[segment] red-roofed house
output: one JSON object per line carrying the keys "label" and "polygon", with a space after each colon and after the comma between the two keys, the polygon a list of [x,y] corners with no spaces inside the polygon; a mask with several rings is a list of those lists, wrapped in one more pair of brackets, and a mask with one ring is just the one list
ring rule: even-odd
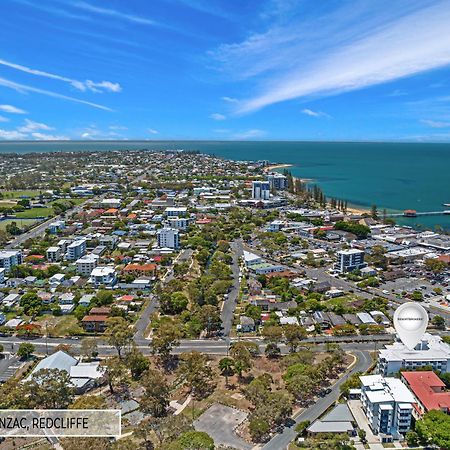
{"label": "red-roofed house", "polygon": [[417,419],[430,410],[441,410],[450,415],[450,392],[446,391],[444,382],[432,371],[419,371],[415,372],[401,372],[402,381],[406,384],[413,394],[417,402],[414,406],[413,416]]}
{"label": "red-roofed house", "polygon": [[108,318],[111,311],[110,307],[95,307],[91,309],[90,314],[83,317],[82,321],[82,325],[85,330],[89,332],[101,332],[105,331],[106,327],[106,321]]}
{"label": "red-roofed house", "polygon": [[137,264],[131,263],[133,264],[129,264],[123,269],[124,273],[129,273],[137,275],[150,276],[155,276],[156,270],[156,265],[154,264]]}

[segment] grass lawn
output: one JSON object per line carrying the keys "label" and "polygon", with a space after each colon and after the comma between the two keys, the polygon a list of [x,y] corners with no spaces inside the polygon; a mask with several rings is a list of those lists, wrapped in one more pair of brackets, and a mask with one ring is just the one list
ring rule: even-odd
{"label": "grass lawn", "polygon": [[56,316],[50,315],[45,315],[38,318],[37,320],[42,327],[43,332],[47,324],[49,334],[53,336],[65,336],[70,335],[83,334],[84,330],[80,327],[77,320],[75,316],[71,315]]}
{"label": "grass lawn", "polygon": [[32,197],[37,196],[41,193],[40,192],[39,190],[7,190],[3,191],[2,189],[1,194],[3,194],[4,198],[18,199],[23,196]]}
{"label": "grass lawn", "polygon": [[47,208],[33,208],[25,210],[26,211],[16,213],[16,217],[19,218],[29,218],[46,217],[54,214],[53,208],[49,207],[49,208],[45,207]]}
{"label": "grass lawn", "polygon": [[20,228],[22,228],[24,226],[29,226],[39,220],[35,219],[28,219],[22,223],[20,219],[5,219],[7,220],[0,221],[0,230],[6,230],[6,226],[12,222],[16,222],[17,226]]}

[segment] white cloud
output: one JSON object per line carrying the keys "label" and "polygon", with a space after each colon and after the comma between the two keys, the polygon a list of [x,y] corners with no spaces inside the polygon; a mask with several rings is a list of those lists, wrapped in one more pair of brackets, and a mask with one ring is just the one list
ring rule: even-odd
{"label": "white cloud", "polygon": [[330,117],[328,114],[321,111],[315,111],[306,108],[302,110],[302,113],[309,116],[317,118],[324,117]]}
{"label": "white cloud", "polygon": [[222,100],[229,103],[239,103],[239,100],[235,98],[226,96],[221,97]]}
{"label": "white cloud", "polygon": [[226,116],[222,114],[218,113],[214,113],[209,116],[209,117],[214,120],[218,121],[222,121],[226,119]]}
{"label": "white cloud", "polygon": [[0,139],[11,140],[22,140],[26,138],[26,134],[20,132],[16,130],[8,130],[0,129]]}
{"label": "white cloud", "polygon": [[0,122],[9,122],[10,119],[6,117],[2,116],[0,116]]}
{"label": "white cloud", "polygon": [[29,119],[25,119],[24,124],[20,126],[13,130],[0,130],[0,138],[8,140],[26,140],[24,139],[33,140],[68,140],[69,138],[65,136],[43,133],[40,131],[50,131],[55,129],[47,124],[33,121]]}
{"label": "white cloud", "polygon": [[420,122],[432,128],[450,128],[450,122],[441,121],[429,120],[425,119]]}
{"label": "white cloud", "polygon": [[120,11],[112,9],[99,7],[88,3],[83,1],[78,1],[72,4],[72,5],[81,9],[98,14],[107,16],[114,17],[125,20],[131,22],[144,25],[157,25],[157,22],[147,18],[140,16],[124,13]]}
{"label": "white cloud", "polygon": [[0,65],[6,66],[13,69],[30,74],[61,81],[68,83],[73,87],[81,91],[86,91],[88,90],[96,93],[100,93],[105,91],[114,92],[116,93],[121,91],[122,89],[119,83],[115,83],[108,81],[95,82],[91,80],[82,81],[35,69],[30,68],[22,65],[17,64],[1,59],[0,60]]}
{"label": "white cloud", "polygon": [[1,111],[14,114],[27,114],[27,112],[26,111],[11,105],[3,104],[1,105],[0,106],[0,111]]}
{"label": "white cloud", "polygon": [[36,132],[31,134],[34,139],[37,140],[45,140],[49,141],[60,140],[69,140],[68,136],[58,135],[45,134],[43,133]]}
{"label": "white cloud", "polygon": [[259,129],[250,129],[245,131],[237,133],[232,136],[233,139],[240,140],[254,139],[262,137],[266,135],[266,131]]}
{"label": "white cloud", "polygon": [[113,125],[109,126],[109,129],[114,130],[128,130],[128,128],[124,126],[118,125]]}
{"label": "white cloud", "polygon": [[29,119],[25,119],[25,125],[22,126],[17,128],[18,131],[25,133],[29,133],[38,130],[43,130],[48,131],[53,130],[55,129],[43,123],[35,122]]}
{"label": "white cloud", "polygon": [[149,128],[148,131],[149,133],[154,135],[159,134],[159,131],[155,129],[151,128]]}
{"label": "white cloud", "polygon": [[83,104],[99,109],[112,112],[112,109],[102,105],[72,97],[61,94],[55,92],[42,89],[36,88],[32,86],[20,84],[0,77],[0,85],[14,90],[18,92],[23,93],[32,92],[55,98],[57,98],[73,102]]}
{"label": "white cloud", "polygon": [[246,79],[257,77],[259,92],[240,103],[237,112],[248,113],[276,103],[303,97],[331,95],[364,88],[450,65],[450,7],[447,1],[432,2],[415,0],[391,2],[381,0],[377,2],[336,2],[339,8],[311,20],[311,15],[300,14],[298,8],[290,19],[286,14],[270,25],[266,31],[252,34],[244,42],[222,45],[212,55],[230,75]]}

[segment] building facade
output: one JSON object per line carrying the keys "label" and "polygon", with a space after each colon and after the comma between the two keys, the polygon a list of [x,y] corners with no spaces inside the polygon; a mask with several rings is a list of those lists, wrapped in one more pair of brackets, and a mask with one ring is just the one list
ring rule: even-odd
{"label": "building facade", "polygon": [[180,245],[179,232],[177,229],[169,228],[163,228],[157,231],[157,235],[158,247],[165,248],[178,249]]}
{"label": "building facade", "polygon": [[270,185],[268,181],[253,181],[252,184],[252,198],[258,200],[269,200],[270,196]]}
{"label": "building facade", "polygon": [[337,260],[336,261],[335,267],[339,272],[343,273],[348,272],[365,267],[364,258],[364,251],[356,249],[349,249],[345,250],[337,251],[336,256]]}
{"label": "building facade", "polygon": [[67,251],[66,256],[68,260],[78,260],[76,259],[83,257],[86,252],[86,240],[82,239],[83,240],[78,240],[73,242],[67,246]]}
{"label": "building facade", "polygon": [[4,268],[7,274],[14,266],[22,264],[23,260],[22,252],[19,250],[0,250],[0,268]]}

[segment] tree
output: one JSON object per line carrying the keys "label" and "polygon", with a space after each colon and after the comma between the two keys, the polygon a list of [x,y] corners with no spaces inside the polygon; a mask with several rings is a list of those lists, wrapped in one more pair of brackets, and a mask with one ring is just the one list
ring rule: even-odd
{"label": "tree", "polygon": [[445,319],[442,317],[438,315],[435,315],[432,320],[432,324],[438,328],[443,329],[445,329]]}
{"label": "tree", "polygon": [[102,396],[98,395],[82,395],[77,398],[69,407],[69,409],[106,409],[107,405],[105,400]]}
{"label": "tree", "polygon": [[263,327],[262,332],[264,339],[270,343],[279,343],[283,335],[283,331],[281,327],[277,325],[269,325]]}
{"label": "tree", "polygon": [[103,306],[108,305],[113,303],[114,299],[112,292],[107,290],[99,290],[95,296],[92,300],[92,305]]}
{"label": "tree", "polygon": [[28,391],[27,397],[29,402],[29,406],[33,408],[48,409],[66,409],[73,401],[75,392],[73,384],[71,383],[69,374],[65,370],[53,369],[41,369],[33,374],[30,381],[26,382],[26,391]]}
{"label": "tree", "polygon": [[34,345],[30,343],[21,343],[17,352],[17,354],[20,358],[24,359],[28,359],[34,351],[35,349]]}
{"label": "tree", "polygon": [[230,353],[235,362],[234,367],[236,372],[241,379],[242,377],[242,373],[250,369],[252,365],[252,359],[251,354],[248,348],[244,342],[236,342],[231,346]]}
{"label": "tree", "polygon": [[219,368],[221,372],[221,374],[225,377],[225,381],[227,387],[228,385],[228,377],[233,375],[234,373],[234,360],[228,357],[224,357],[226,358],[222,358],[219,362]]}
{"label": "tree", "polygon": [[256,442],[260,442],[264,440],[269,434],[270,430],[270,426],[267,420],[259,417],[256,417],[249,420],[249,431],[253,441]]}
{"label": "tree", "polygon": [[169,446],[169,450],[214,450],[214,441],[206,432],[194,431],[187,431],[180,436],[173,444]]}
{"label": "tree", "polygon": [[283,327],[284,335],[286,342],[289,346],[291,352],[296,352],[299,345],[301,341],[305,339],[307,335],[307,332],[305,328],[301,326],[293,324],[288,324]]}
{"label": "tree", "polygon": [[265,353],[266,357],[271,358],[276,358],[280,355],[281,351],[279,347],[274,343],[268,343],[265,348]]}
{"label": "tree", "polygon": [[129,381],[129,376],[128,371],[123,362],[120,358],[116,357],[111,357],[101,363],[104,370],[104,375],[107,382],[109,386],[110,391],[113,395],[116,391],[116,389],[121,389],[123,390],[127,388]]}
{"label": "tree", "polygon": [[122,358],[122,352],[123,348],[130,345],[133,337],[133,333],[129,326],[128,322],[121,317],[112,317],[106,320],[106,324],[107,326],[105,334],[106,340],[108,344],[116,348],[119,358]]}
{"label": "tree", "polygon": [[185,310],[188,304],[188,299],[183,292],[175,292],[171,294],[165,293],[160,297],[160,302],[161,308],[164,313],[173,315],[178,314]]}
{"label": "tree", "polygon": [[213,378],[213,372],[208,363],[208,357],[205,355],[196,351],[182,354],[180,364],[177,373],[179,382],[187,384],[192,395],[199,398],[203,397],[213,389],[211,382]]}
{"label": "tree", "polygon": [[371,207],[371,217],[375,220],[379,219],[378,218],[378,212],[377,207],[374,203]]}
{"label": "tree", "polygon": [[22,307],[25,314],[31,316],[38,314],[41,308],[41,300],[35,292],[28,292],[21,297],[20,302],[20,306]]}
{"label": "tree", "polygon": [[141,386],[144,388],[144,393],[140,401],[140,405],[143,411],[152,415],[155,417],[161,417],[166,415],[169,402],[170,389],[163,374],[159,371],[154,369],[148,369],[143,375],[140,381]]}
{"label": "tree", "polygon": [[153,331],[152,340],[152,353],[158,355],[163,365],[166,365],[170,362],[172,349],[180,344],[181,332],[180,327],[173,321],[169,321],[159,325],[159,327]]}
{"label": "tree", "polygon": [[138,380],[145,371],[149,368],[150,364],[148,358],[144,356],[142,352],[137,348],[135,344],[133,344],[131,351],[127,354],[124,360],[126,365],[130,370],[133,379]]}
{"label": "tree", "polygon": [[80,354],[85,357],[88,358],[96,357],[98,354],[98,349],[97,342],[95,338],[87,337],[89,338],[86,338],[82,339],[81,343]]}
{"label": "tree", "polygon": [[432,410],[423,415],[422,420],[418,420],[416,423],[415,429],[421,441],[427,445],[436,445],[443,449],[450,448],[450,416],[444,412],[439,410]]}

